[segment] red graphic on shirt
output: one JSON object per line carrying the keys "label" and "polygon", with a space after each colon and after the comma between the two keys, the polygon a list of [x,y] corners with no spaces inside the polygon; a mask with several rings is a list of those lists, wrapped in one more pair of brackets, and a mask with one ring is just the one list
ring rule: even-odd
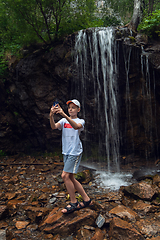
{"label": "red graphic on shirt", "polygon": [[72,127],[69,123],[65,123],[64,126],[64,128],[72,128]]}

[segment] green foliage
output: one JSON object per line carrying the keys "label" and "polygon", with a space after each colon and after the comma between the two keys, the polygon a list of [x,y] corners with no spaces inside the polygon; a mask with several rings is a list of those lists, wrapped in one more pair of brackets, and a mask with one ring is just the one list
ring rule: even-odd
{"label": "green foliage", "polygon": [[3,10],[0,14],[0,39],[5,49],[11,50],[11,53],[17,52],[22,46],[26,46],[34,43],[41,42],[47,44],[51,43],[58,38],[67,34],[73,33],[75,31],[92,26],[96,21],[94,15],[95,8],[95,4],[94,0],[72,0],[74,1],[66,0],[57,1],[53,0],[25,0],[27,1],[19,0],[0,0],[0,8]]}
{"label": "green foliage", "polygon": [[[4,60],[3,53],[7,51],[11,54],[20,54],[22,48],[39,43],[47,44],[51,44],[58,39],[60,39],[65,36],[81,29],[85,29],[91,27],[96,27],[116,25],[127,22],[131,19],[133,11],[134,1],[126,0],[116,1],[118,0],[105,0],[103,6],[99,9],[97,8],[95,0],[59,0],[61,1],[53,0],[0,0],[0,72],[0,76],[5,74],[7,64]],[[149,1],[145,0],[143,2],[143,10],[147,12]],[[159,1],[155,0],[154,9],[158,7]],[[159,29],[155,29],[155,33],[159,34]]]}
{"label": "green foliage", "polygon": [[160,38],[160,10],[156,10],[150,14],[149,15],[148,17],[144,17],[142,21],[139,25],[138,27],[138,31],[141,31],[148,35],[148,36],[152,38],[152,37],[156,37],[159,36]]}

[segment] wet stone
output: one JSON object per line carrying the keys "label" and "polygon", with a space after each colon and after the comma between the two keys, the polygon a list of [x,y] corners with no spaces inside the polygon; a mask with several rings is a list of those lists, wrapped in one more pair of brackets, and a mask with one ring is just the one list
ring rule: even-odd
{"label": "wet stone", "polygon": [[0,240],[6,240],[6,230],[0,230]]}
{"label": "wet stone", "polygon": [[138,197],[145,200],[151,200],[154,195],[155,195],[156,191],[150,184],[143,182],[139,182],[141,183],[136,183],[131,185],[124,188],[124,191],[130,194],[133,194]]}
{"label": "wet stone", "polygon": [[141,201],[136,202],[133,206],[133,209],[137,211],[146,213],[149,212],[152,207],[152,205],[148,203],[144,203],[144,202],[140,200]]}
{"label": "wet stone", "polygon": [[57,199],[54,197],[50,199],[49,202],[51,204],[55,203]]}
{"label": "wet stone", "polygon": [[153,219],[155,218],[152,218],[148,219],[141,219],[141,220],[136,222],[135,224],[138,228],[141,234],[146,235],[144,236],[150,237],[154,235],[160,234],[160,221],[158,220]]}
{"label": "wet stone", "polygon": [[7,206],[3,205],[0,205],[0,220],[6,217],[8,211]]}
{"label": "wet stone", "polygon": [[43,228],[43,231],[54,234],[59,233],[63,235],[71,234],[73,232],[77,231],[79,227],[81,224],[88,225],[88,224],[93,225],[97,216],[97,214],[95,211],[88,209],[84,210],[86,211],[80,210],[75,212],[70,215],[66,215],[61,212],[61,210],[60,210],[57,212],[53,210],[42,224],[39,226],[42,231]]}
{"label": "wet stone", "polygon": [[102,230],[98,228],[99,229],[96,229],[95,233],[91,239],[92,240],[104,240],[105,233],[104,229],[102,232]]}
{"label": "wet stone", "polygon": [[17,193],[6,193],[5,195],[8,200],[10,200],[16,197],[17,195]]}
{"label": "wet stone", "polygon": [[122,235],[123,236],[123,240],[134,239],[139,240],[143,240],[144,238],[131,224],[126,221],[122,220],[118,218],[113,218],[113,220],[111,221],[109,233],[110,239],[114,240],[118,240],[122,239]]}
{"label": "wet stone", "polygon": [[26,226],[30,223],[27,221],[17,221],[16,224],[16,228],[20,230],[21,229],[26,228]]}
{"label": "wet stone", "polygon": [[25,206],[24,209],[26,212],[27,217],[30,219],[31,223],[35,223],[34,222],[38,223],[48,214],[50,210],[48,208],[44,207],[37,207],[29,206]]}
{"label": "wet stone", "polygon": [[85,239],[83,240],[91,239],[92,234],[93,233],[88,230],[89,229],[81,228],[83,229],[79,229],[77,233],[78,240],[79,239]]}
{"label": "wet stone", "polygon": [[115,215],[116,216],[120,217],[121,218],[126,218],[131,221],[135,220],[137,216],[137,215],[134,211],[129,208],[122,205],[119,205],[113,209],[109,212],[110,217]]}
{"label": "wet stone", "polygon": [[105,218],[100,214],[96,220],[96,223],[99,228],[101,228],[104,224],[105,222]]}

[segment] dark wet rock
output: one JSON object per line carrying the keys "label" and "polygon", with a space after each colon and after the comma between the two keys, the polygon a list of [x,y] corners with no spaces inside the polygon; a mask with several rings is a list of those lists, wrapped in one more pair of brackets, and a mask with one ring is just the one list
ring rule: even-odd
{"label": "dark wet rock", "polygon": [[132,210],[129,208],[122,205],[118,205],[118,206],[109,211],[110,218],[112,216],[117,216],[123,219],[128,219],[126,220],[132,221],[136,220],[137,216],[138,217],[137,213]]}
{"label": "dark wet rock", "polygon": [[132,207],[133,209],[134,210],[138,212],[144,213],[144,214],[148,212],[149,212],[152,207],[151,203],[146,203],[141,200],[137,201],[136,203],[134,203]]}
{"label": "dark wet rock", "polygon": [[6,218],[8,214],[8,209],[6,205],[0,205],[0,220]]}
{"label": "dark wet rock", "polygon": [[45,232],[54,234],[59,233],[63,234],[61,235],[71,234],[71,233],[76,231],[79,227],[80,226],[88,224],[92,225],[94,223],[97,216],[97,214],[95,211],[88,209],[84,210],[80,210],[75,212],[71,215],[66,215],[61,212],[62,211],[55,208],[46,218],[39,226],[40,230],[44,229],[42,230]]}
{"label": "dark wet rock", "polygon": [[24,209],[26,212],[26,216],[27,214],[28,219],[30,219],[31,223],[38,223],[44,219],[44,217],[48,214],[50,210],[48,208],[40,207],[25,206]]}
{"label": "dark wet rock", "polygon": [[135,225],[141,234],[142,234],[146,237],[150,237],[149,238],[153,236],[154,234],[156,237],[157,233],[159,236],[160,232],[160,221],[154,218],[149,218],[151,219],[141,219],[141,220],[136,222]]}
{"label": "dark wet rock", "polygon": [[115,240],[122,240],[120,239],[126,240],[131,239],[144,240],[143,234],[142,236],[131,224],[126,221],[122,220],[118,218],[113,218],[110,228],[109,233],[110,238],[108,239]]}
{"label": "dark wet rock", "polygon": [[136,42],[139,44],[143,45],[147,45],[148,43],[148,36],[143,34],[138,33],[135,37]]}
{"label": "dark wet rock", "polygon": [[92,231],[89,230],[82,227],[82,228],[78,230],[77,234],[77,238],[79,239],[83,239],[88,240],[86,239],[91,239],[92,235]]}
{"label": "dark wet rock", "polygon": [[156,184],[160,189],[160,175],[155,175],[153,178],[153,184]]}
{"label": "dark wet rock", "polygon": [[92,240],[103,240],[105,236],[106,233],[104,229],[103,231],[98,228],[98,229],[95,230],[95,233],[91,239]]}
{"label": "dark wet rock", "polygon": [[134,171],[133,175],[134,176],[132,177],[138,181],[144,180],[148,178],[148,179],[152,179],[153,177],[156,173],[156,171],[152,170],[154,171],[147,169],[141,169],[143,170],[138,170]]}
{"label": "dark wet rock", "polygon": [[136,183],[126,187],[124,189],[125,192],[135,196],[141,199],[147,200],[151,200],[156,193],[156,192],[155,188],[151,185],[145,182],[139,182],[141,183]]}
{"label": "dark wet rock", "polygon": [[[0,172],[1,183],[0,200],[2,208],[0,223],[0,230],[5,230],[10,236],[6,240],[21,239],[45,239],[60,240],[73,239],[82,240],[80,239],[93,240],[108,239],[113,240],[144,239],[148,240],[154,238],[160,237],[160,203],[159,198],[160,194],[159,179],[159,175],[152,176],[152,178],[146,178],[145,181],[128,186],[112,192],[99,187],[95,181],[93,173],[92,184],[81,182],[92,200],[92,206],[79,210],[67,215],[63,214],[61,211],[69,202],[68,193],[65,189],[61,190],[60,185],[56,179],[57,175],[62,171],[63,167],[60,159],[53,158],[52,162],[56,163],[52,171],[41,171],[43,165],[32,165],[33,163],[39,164],[43,162],[46,167],[52,160],[41,157],[37,158],[26,157],[24,161],[19,158],[16,163],[16,158],[5,160],[5,164],[9,163],[4,170]],[[14,171],[19,181],[15,183],[11,180]],[[31,165],[27,165],[30,159]],[[75,196],[79,197],[77,191]],[[10,165],[14,163],[18,165]],[[23,174],[24,178],[20,178]],[[102,224],[98,225],[102,220]],[[53,199],[52,203],[49,201]],[[146,200],[146,195],[148,196]]]}

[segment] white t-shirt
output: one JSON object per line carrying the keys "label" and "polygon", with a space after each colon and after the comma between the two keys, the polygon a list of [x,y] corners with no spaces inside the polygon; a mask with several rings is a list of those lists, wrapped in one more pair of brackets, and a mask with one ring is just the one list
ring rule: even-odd
{"label": "white t-shirt", "polygon": [[83,151],[82,143],[79,137],[80,133],[84,130],[84,126],[85,122],[83,119],[75,118],[77,119],[71,119],[73,120],[77,123],[81,123],[82,124],[82,128],[77,130],[74,129],[66,119],[67,118],[63,118],[59,121],[57,121],[61,124],[61,128],[58,129],[61,130],[62,130],[62,154],[67,155],[78,155],[82,153]]}

